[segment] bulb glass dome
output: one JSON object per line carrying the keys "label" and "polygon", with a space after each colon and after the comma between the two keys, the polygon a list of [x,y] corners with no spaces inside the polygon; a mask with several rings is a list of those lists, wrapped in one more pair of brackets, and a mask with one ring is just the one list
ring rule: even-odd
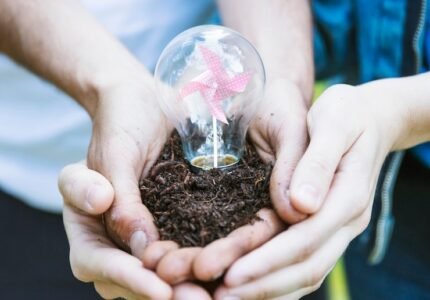
{"label": "bulb glass dome", "polygon": [[163,51],[158,61],[155,72],[155,76],[158,80],[159,93],[161,108],[176,128],[181,137],[185,158],[195,167],[202,169],[221,168],[233,165],[240,160],[245,143],[246,132],[252,119],[256,112],[263,93],[265,78],[264,68],[260,56],[250,42],[238,33],[222,26],[206,25],[192,28],[180,34],[169,43]]}

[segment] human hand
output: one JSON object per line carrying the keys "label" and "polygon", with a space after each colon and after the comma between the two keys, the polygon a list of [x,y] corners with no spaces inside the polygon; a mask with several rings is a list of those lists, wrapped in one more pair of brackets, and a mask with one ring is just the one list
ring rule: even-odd
{"label": "human hand", "polygon": [[400,101],[394,101],[394,97],[385,94],[390,89],[379,89],[370,84],[356,87],[341,85],[334,86],[328,89],[311,109],[308,115],[308,125],[310,137],[310,144],[298,165],[291,180],[290,191],[293,206],[303,210],[308,209],[317,212],[305,220],[290,227],[284,232],[254,251],[235,262],[225,276],[224,286],[217,290],[215,298],[220,299],[228,295],[243,299],[268,299],[280,297],[284,299],[297,299],[317,289],[351,241],[366,228],[370,218],[372,204],[378,176],[386,155],[398,145],[399,137],[403,135],[406,117]]}
{"label": "human hand", "polygon": [[270,182],[270,195],[275,209],[283,220],[291,224],[303,220],[308,214],[314,212],[305,206],[295,207],[291,200],[289,188],[293,172],[299,160],[304,153],[307,142],[307,136],[306,117],[308,109],[308,100],[304,98],[303,94],[297,85],[289,81],[278,78],[268,82],[259,110],[252,123],[249,130],[249,136],[259,155],[265,162],[274,164]]}
{"label": "human hand", "polygon": [[137,257],[141,257],[143,250],[147,244],[158,239],[158,233],[150,213],[142,203],[139,187],[139,179],[145,176],[157,158],[171,131],[171,127],[159,109],[153,79],[148,76],[134,76],[130,74],[131,78],[140,78],[140,80],[130,79],[129,83],[121,87],[108,90],[101,94],[99,102],[93,114],[93,134],[88,155],[88,167],[97,171],[110,180],[115,192],[115,198],[110,208],[105,215],[105,222],[109,236],[122,248],[128,250]]}
{"label": "human hand", "polygon": [[72,270],[75,277],[84,282],[93,282],[96,290],[105,299],[111,299],[122,297],[130,300],[135,299],[170,299],[172,295],[172,288],[151,271],[144,268],[141,261],[137,258],[119,249],[108,237],[100,215],[110,207],[114,199],[114,191],[110,183],[100,174],[87,168],[84,164],[72,164],[63,169],[59,178],[59,187],[64,199],[63,219],[70,246],[70,261]]}
{"label": "human hand", "polygon": [[102,221],[101,214],[108,210],[114,199],[114,192],[112,186],[101,174],[89,169],[83,163],[71,164],[63,169],[59,178],[59,187],[64,199],[64,205],[63,218],[70,245],[70,261],[72,270],[75,277],[84,282],[93,282],[98,293],[105,299],[111,299],[121,297],[129,300],[138,299],[210,299],[209,293],[197,285],[189,282],[183,282],[171,287],[145,266],[135,257],[117,248],[107,235]]}

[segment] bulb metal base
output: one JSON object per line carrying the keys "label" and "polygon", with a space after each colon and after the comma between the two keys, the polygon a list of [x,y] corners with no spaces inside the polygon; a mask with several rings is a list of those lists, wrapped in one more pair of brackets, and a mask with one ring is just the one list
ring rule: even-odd
{"label": "bulb metal base", "polygon": [[[204,170],[202,171],[206,171],[214,168],[214,159],[213,155],[208,155],[206,156],[198,156],[192,159],[190,162],[192,169],[194,169],[198,172]],[[227,155],[219,155],[218,158],[218,167],[216,168],[223,169],[230,168],[237,164],[239,162],[239,158],[235,156],[230,154],[225,154]]]}

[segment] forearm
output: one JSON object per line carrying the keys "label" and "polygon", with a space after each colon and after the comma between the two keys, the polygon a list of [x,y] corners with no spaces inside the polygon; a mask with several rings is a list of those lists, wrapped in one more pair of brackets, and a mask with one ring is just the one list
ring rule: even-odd
{"label": "forearm", "polygon": [[268,80],[278,77],[285,78],[298,85],[304,97],[309,105],[312,94],[314,78],[310,3],[306,0],[274,0],[270,1],[252,0],[218,0],[220,11],[224,24],[244,34],[256,47],[262,57],[266,69]]}
{"label": "forearm", "polygon": [[394,143],[391,150],[405,149],[430,140],[430,72],[422,74],[408,77],[378,80],[359,86],[359,87],[374,104],[373,114],[377,112],[377,118],[381,118],[386,125],[387,134],[391,135],[394,134]]}
{"label": "forearm", "polygon": [[126,82],[128,78],[144,77],[149,75],[123,46],[108,33],[88,14],[80,7],[78,1],[68,0],[2,0],[0,4],[0,49],[15,60],[39,75],[52,82],[78,101],[92,114],[102,91]]}

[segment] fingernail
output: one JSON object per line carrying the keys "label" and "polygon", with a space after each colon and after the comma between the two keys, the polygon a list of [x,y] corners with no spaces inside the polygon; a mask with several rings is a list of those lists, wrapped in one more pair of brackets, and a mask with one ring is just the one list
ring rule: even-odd
{"label": "fingernail", "polygon": [[142,231],[137,231],[131,236],[130,241],[130,248],[133,256],[140,258],[143,256],[143,253],[147,245],[147,239],[146,234]]}
{"label": "fingernail", "polygon": [[297,193],[298,200],[308,207],[312,209],[317,209],[317,208],[319,204],[319,198],[320,196],[316,188],[309,184],[301,184],[298,190],[298,195]]}

